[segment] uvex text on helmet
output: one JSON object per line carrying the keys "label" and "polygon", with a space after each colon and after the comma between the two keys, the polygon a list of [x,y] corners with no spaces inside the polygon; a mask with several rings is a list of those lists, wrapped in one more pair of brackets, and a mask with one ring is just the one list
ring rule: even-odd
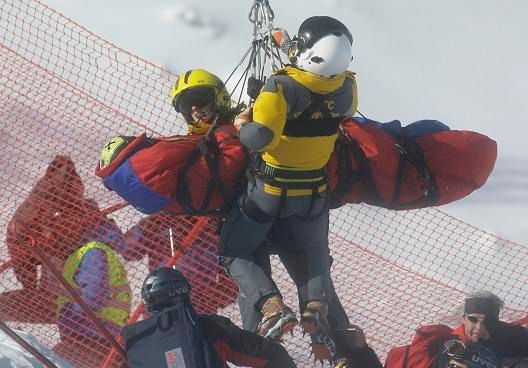
{"label": "uvex text on helmet", "polygon": [[187,298],[191,288],[189,284],[181,272],[172,268],[166,267],[161,267],[149,273],[149,274],[144,281],[141,291],[141,295],[144,302],[146,310],[150,312],[159,311],[167,307],[170,307],[178,303],[183,301]]}

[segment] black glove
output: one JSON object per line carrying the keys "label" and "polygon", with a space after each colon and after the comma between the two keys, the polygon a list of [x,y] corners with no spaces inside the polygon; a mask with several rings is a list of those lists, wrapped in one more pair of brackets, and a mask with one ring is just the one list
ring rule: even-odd
{"label": "black glove", "polygon": [[256,99],[265,83],[262,81],[252,76],[248,79],[247,92],[248,96],[252,99]]}

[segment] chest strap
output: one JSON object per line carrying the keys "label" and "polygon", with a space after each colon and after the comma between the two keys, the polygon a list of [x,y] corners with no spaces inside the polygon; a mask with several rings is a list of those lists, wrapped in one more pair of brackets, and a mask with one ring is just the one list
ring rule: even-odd
{"label": "chest strap", "polygon": [[286,122],[283,131],[283,135],[291,137],[308,137],[331,136],[337,133],[340,124],[343,118],[342,116],[333,116],[325,102],[325,100],[328,96],[318,94],[311,92],[311,100],[308,106],[300,115],[295,118],[289,119]]}

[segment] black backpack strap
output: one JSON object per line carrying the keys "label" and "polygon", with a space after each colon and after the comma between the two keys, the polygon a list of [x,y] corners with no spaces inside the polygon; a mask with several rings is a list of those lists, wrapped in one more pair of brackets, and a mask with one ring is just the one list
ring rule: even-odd
{"label": "black backpack strap", "polygon": [[310,118],[314,112],[320,111],[325,119],[331,117],[330,111],[324,103],[325,97],[324,95],[318,94],[310,91],[311,95],[311,100],[309,106],[296,118],[300,120],[305,120]]}
{"label": "black backpack strap", "polygon": [[346,137],[350,151],[358,163],[359,168],[358,175],[359,179],[368,195],[371,199],[367,203],[382,207],[386,207],[386,203],[384,203],[377,187],[373,178],[372,171],[368,160],[365,154],[361,149],[359,143],[347,133]]}
{"label": "black backpack strap", "polygon": [[341,173],[340,179],[335,188],[332,192],[330,198],[330,204],[331,208],[337,208],[341,206],[345,194],[357,183],[361,181],[360,170],[353,170],[352,165],[351,152],[347,142],[339,138],[336,142],[335,149],[334,151],[337,159],[337,172]]}
{"label": "black backpack strap", "polygon": [[229,200],[229,196],[226,188],[224,184],[221,179],[219,169],[219,155],[220,153],[218,147],[219,143],[216,141],[216,137],[213,134],[209,145],[210,149],[203,154],[205,158],[212,175],[213,180],[209,182],[206,194],[200,210],[201,210],[203,213],[209,204],[216,186],[223,198],[225,204]]}
{"label": "black backpack strap", "polygon": [[219,367],[219,363],[221,363],[218,356],[213,347],[205,337],[203,340],[203,348],[204,352],[205,364],[206,364],[204,368],[215,368]]}
{"label": "black backpack strap", "polygon": [[181,169],[178,175],[178,182],[175,193],[175,197],[179,204],[186,213],[192,215],[196,214],[197,210],[193,207],[189,190],[189,184],[187,178],[187,174],[189,170],[201,156],[201,152],[199,147],[196,147],[191,153],[183,167]]}
{"label": "black backpack strap", "polygon": [[[287,136],[298,137],[307,137],[325,135],[329,136],[335,134],[338,130],[343,117],[333,117],[331,112],[325,103],[326,95],[322,95],[311,92],[311,99],[310,103],[304,111],[299,116],[287,120],[282,133]],[[320,114],[318,118],[313,118],[314,113]]]}
{"label": "black backpack strap", "polygon": [[[429,169],[422,149],[413,138],[409,136],[405,127],[403,127],[400,132],[400,139],[397,145],[400,153],[400,160],[398,166],[395,185],[395,189],[393,194],[391,206],[396,208],[420,203],[421,202],[426,206],[431,206],[438,202],[439,196],[438,185],[434,176]],[[412,164],[425,181],[426,185],[425,191],[421,197],[415,200],[397,205],[400,200],[402,180],[406,164]]]}
{"label": "black backpack strap", "polygon": [[[188,159],[178,174],[178,184],[175,193],[175,198],[188,215],[208,215],[217,213],[226,210],[230,204],[232,197],[229,193],[221,178],[219,170],[219,162],[220,156],[219,145],[220,145],[239,138],[234,133],[217,142],[215,134],[210,134],[207,140],[204,136],[198,143],[197,146],[191,153]],[[205,158],[208,167],[211,173],[212,179],[208,184],[206,190],[202,203],[196,209],[192,203],[192,198],[190,194],[190,187],[187,176],[189,169],[203,156]],[[207,210],[217,187],[224,200],[224,204],[219,208],[211,210]],[[226,127],[219,127],[214,131],[227,131]]]}
{"label": "black backpack strap", "polygon": [[139,341],[143,339],[148,336],[152,335],[156,331],[157,327],[155,323],[153,325],[147,328],[133,336],[125,340],[125,351],[129,351],[133,345],[134,345]]}
{"label": "black backpack strap", "polygon": [[[370,199],[368,203],[374,205],[391,209],[399,209],[414,205],[421,203],[425,206],[431,206],[438,202],[438,186],[436,181],[429,169],[422,150],[413,138],[408,136],[406,129],[402,127],[400,138],[396,145],[400,153],[400,158],[394,181],[394,189],[390,203],[386,203],[382,198],[376,185],[368,159],[361,149],[359,144],[354,138],[347,134],[344,134],[347,141],[347,148],[358,163],[359,171],[348,180],[360,180]],[[407,164],[412,164],[424,179],[426,183],[426,188],[422,196],[415,200],[403,203],[398,203],[400,200],[402,180],[405,172],[405,168]],[[345,191],[350,188],[347,186],[340,186],[340,190]]]}

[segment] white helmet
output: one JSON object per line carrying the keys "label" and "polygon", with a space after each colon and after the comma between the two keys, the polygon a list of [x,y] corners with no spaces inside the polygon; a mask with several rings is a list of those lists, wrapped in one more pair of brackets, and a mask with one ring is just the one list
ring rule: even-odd
{"label": "white helmet", "polygon": [[294,44],[290,52],[290,61],[299,68],[327,78],[343,73],[348,67],[352,59],[352,45],[353,39],[351,33],[344,24],[333,18],[326,16],[316,16],[306,19],[301,25],[297,36],[294,40]]}

